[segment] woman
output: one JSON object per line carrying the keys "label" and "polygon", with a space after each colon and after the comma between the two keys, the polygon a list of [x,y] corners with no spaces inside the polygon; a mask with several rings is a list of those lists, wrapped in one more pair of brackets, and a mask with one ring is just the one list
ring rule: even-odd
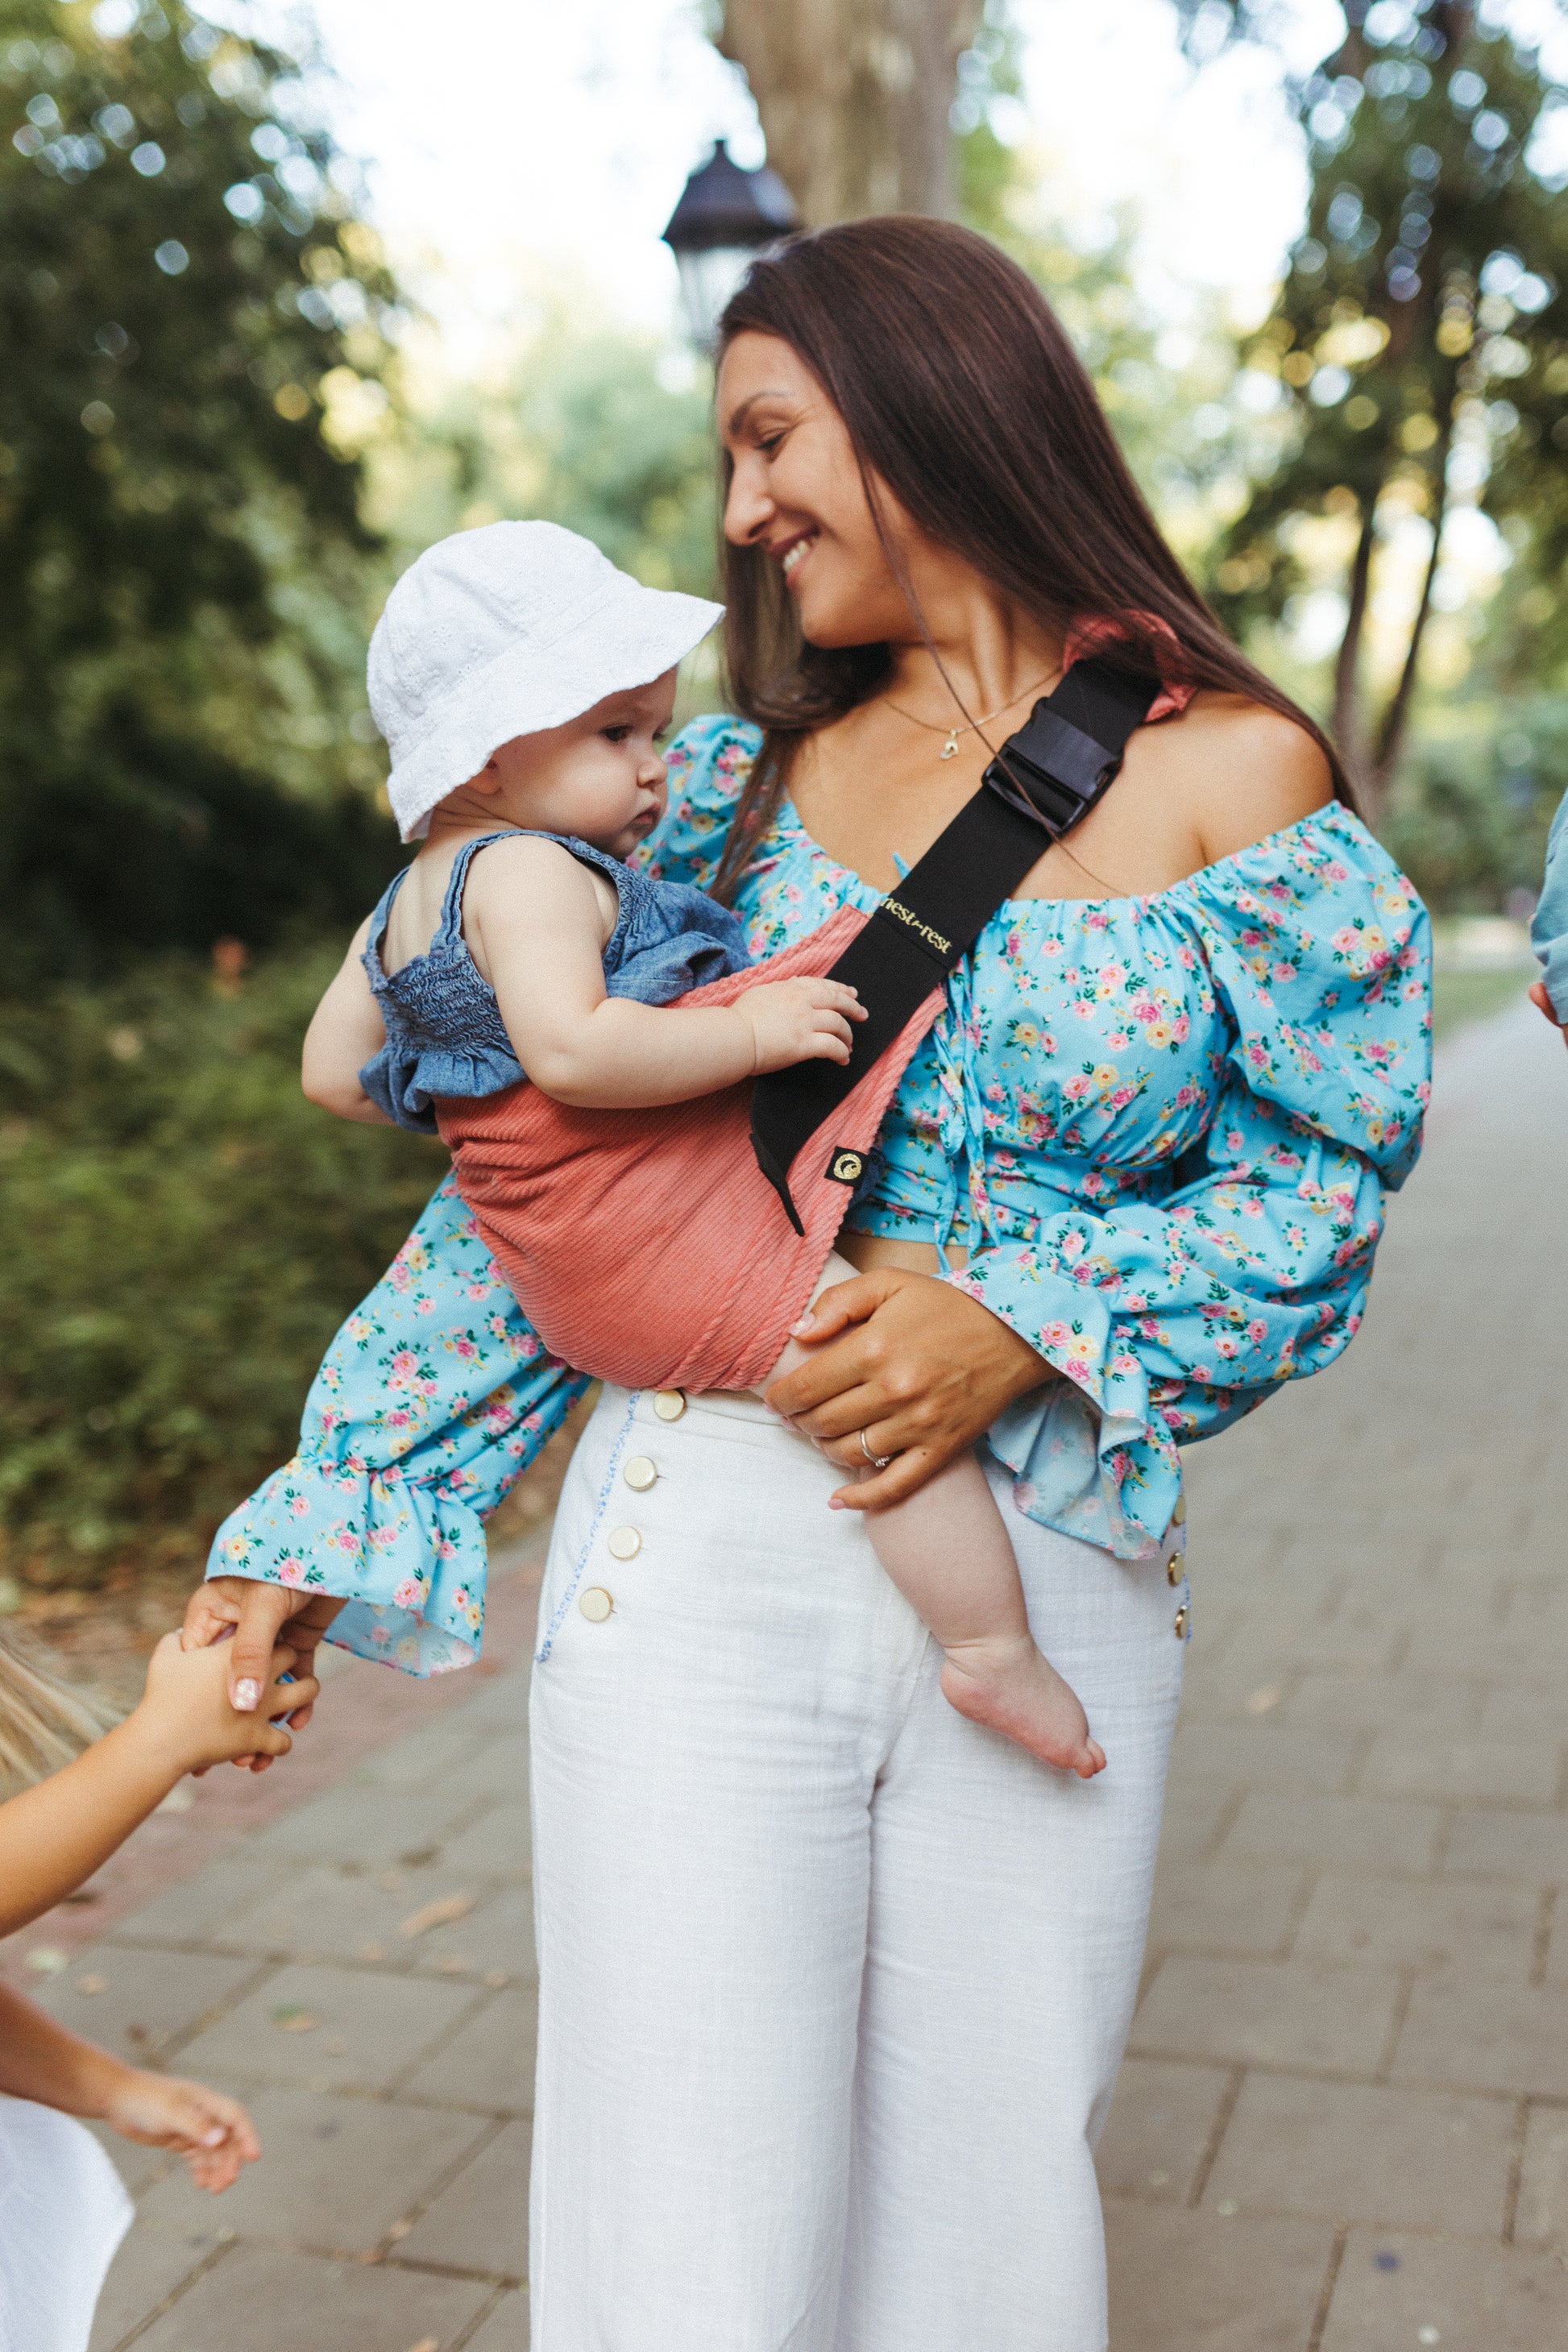
{"label": "woman", "polygon": [[[756,264],[724,318],[718,384],[734,719],[700,719],[671,747],[672,810],[650,848],[655,869],[732,896],[756,951],[810,930],[846,898],[874,906],[976,789],[984,762],[1087,640],[1166,684],[1109,793],[989,922],[902,1087],[842,1241],[862,1273],[829,1297],[813,1360],[771,1393],[792,1430],[744,1398],[605,1395],[573,1463],[545,1580],[533,1703],[535,1850],[542,2000],[531,2272],[538,2352],[1090,2352],[1105,2344],[1103,2250],[1091,2152],[1110,2098],[1135,1992],[1186,1624],[1178,1443],[1208,1435],[1342,1349],[1362,1314],[1383,1200],[1415,1159],[1427,1068],[1422,910],[1356,817],[1325,739],[1221,634],[1160,538],[1060,329],[1031,282],[981,238],[931,221],[886,218],[824,231]],[[544,1360],[504,1303],[474,1233],[445,1190],[340,1347],[409,1365],[398,1429],[322,1390],[299,1473],[330,1480],[363,1557],[391,1556],[416,1520],[463,1553],[487,1508],[582,1383]],[[1110,1765],[1090,1784],[1051,1773],[944,1706],[930,1643],[848,1515],[902,1496],[984,1436],[1042,1646],[1079,1689]],[[339,1602],[221,1578],[192,1606],[195,1638],[242,1616],[244,1651],[297,1612],[308,1640]],[[392,1587],[347,1559],[337,1593],[386,1601]],[[392,1630],[416,1658],[430,1632],[417,1604]]]}

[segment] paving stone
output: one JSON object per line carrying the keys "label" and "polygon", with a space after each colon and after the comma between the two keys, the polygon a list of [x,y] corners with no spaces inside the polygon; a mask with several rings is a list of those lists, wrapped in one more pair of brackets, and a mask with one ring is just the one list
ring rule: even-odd
{"label": "paving stone", "polygon": [[1444,1874],[1517,1880],[1568,1888],[1568,1815],[1559,1813],[1467,1810],[1455,1815],[1443,1863]]}
{"label": "paving stone", "polygon": [[1253,1788],[1311,1789],[1333,1791],[1344,1788],[1353,1759],[1346,1739],[1331,1733],[1260,1726],[1255,1728],[1233,1723],[1183,1721],[1173,1742],[1173,1763],[1176,1769],[1191,1769],[1213,1781],[1226,1780]]}
{"label": "paving stone", "polygon": [[533,2105],[537,2004],[532,1986],[521,1986],[499,1992],[442,2044],[400,2086],[405,2096],[490,2112],[531,2113]]}
{"label": "paving stone", "polygon": [[1315,1963],[1217,1960],[1174,1953],[1164,1959],[1135,2017],[1130,2048],[1140,2054],[1222,2061],[1234,2063],[1307,2067],[1342,2074],[1365,2074],[1375,2070],[1393,2021],[1399,1989],[1398,1979],[1372,1970],[1336,1969]]}
{"label": "paving stone", "polygon": [[[107,1942],[89,1948],[66,1973],[32,1990],[41,2005],[72,2031],[99,2042],[135,2063],[169,2063],[205,2016],[229,2003],[258,1971],[256,1960],[120,1946]],[[82,1981],[102,1980],[104,1990],[91,1995],[80,1991]],[[194,2071],[180,2055],[179,2072]]]}
{"label": "paving stone", "polygon": [[[237,1856],[216,1860],[189,1878],[173,1886],[116,1924],[115,1939],[171,1944],[209,1941],[234,1912],[255,1904],[265,1892],[274,1874],[249,1858],[246,1848]],[[275,1873],[279,1884],[286,1878],[286,1864]]]}
{"label": "paving stone", "polygon": [[1253,2072],[1246,2077],[1204,2197],[1209,2207],[1229,2200],[1246,2210],[1360,2221],[1379,2226],[1498,2235],[1502,2229],[1514,2143],[1514,2109],[1501,2101],[1399,2090],[1378,2084],[1325,2083]]}
{"label": "paving stone", "polygon": [[521,1801],[495,1802],[461,1834],[447,1843],[442,1857],[449,1867],[478,1872],[490,1877],[528,1877],[531,1872],[531,1821],[528,1802]]}
{"label": "paving stone", "polygon": [[1263,1958],[1286,1956],[1285,1947],[1310,1874],[1304,1868],[1217,1863],[1180,1863],[1163,1859],[1156,1879],[1150,1929],[1150,1948],[1192,1950]]}
{"label": "paving stone", "polygon": [[1215,1844],[1235,1808],[1237,1794],[1229,1783],[1189,1782],[1179,1790],[1167,1791],[1161,1837],[1161,1854],[1167,1862],[1183,1863],[1205,1858]]}
{"label": "paving stone", "polygon": [[530,2336],[530,2319],[526,2289],[509,2292],[464,2347],[464,2352],[529,2352]]}
{"label": "paving stone", "polygon": [[1130,2058],[1122,2065],[1110,2113],[1096,2157],[1097,2169],[1103,2194],[1152,2197],[1182,2205],[1187,2202],[1233,2076],[1226,2068]]}
{"label": "paving stone", "polygon": [[1568,2252],[1568,2107],[1535,2105],[1529,2115],[1514,2234],[1518,2242]]}
{"label": "paving stone", "polygon": [[401,1933],[405,1923],[417,1922],[432,1905],[444,1900],[468,1900],[478,1909],[494,1900],[494,1888],[474,1874],[447,1866],[374,1873],[327,1864],[305,1866],[226,1922],[216,1939],[226,1946],[301,1958],[382,1961],[401,1969],[427,1964],[445,1948],[434,1928],[409,1938]]}
{"label": "paving stone", "polygon": [[1548,1805],[1554,1801],[1561,1774],[1562,1743],[1545,1738],[1501,1739],[1457,1733],[1436,1727],[1425,1731],[1401,1727],[1376,1737],[1357,1784],[1365,1793],[1464,1801],[1473,1800]]}
{"label": "paving stone", "polygon": [[1326,2224],[1287,2219],[1238,2216],[1227,2218],[1126,2200],[1107,2200],[1106,2218],[1110,2293],[1110,2341],[1117,2352],[1308,2352],[1317,2305],[1331,2256],[1334,2231]]}
{"label": "paving stone", "polygon": [[445,2266],[520,2280],[527,2275],[528,2189],[531,2126],[525,2122],[509,2122],[438,2196],[398,2249],[399,2261],[435,2263]]}
{"label": "paving stone", "polygon": [[448,2352],[489,2299],[489,2290],[467,2281],[290,2254],[285,2266],[271,2249],[237,2247],[181,2297],[171,2312],[136,2340],[136,2352],[400,2352],[428,2338]]}
{"label": "paving stone", "polygon": [[1437,1976],[1416,1984],[1401,2033],[1392,2072],[1396,2081],[1450,2084],[1459,2087],[1568,2098],[1568,1988],[1522,1986]]}
{"label": "paving stone", "polygon": [[529,1745],[525,1730],[488,1736],[450,1776],[452,1785],[526,1803],[529,1782]]}
{"label": "paving stone", "polygon": [[110,2265],[96,2312],[88,2352],[116,2352],[122,2340],[209,2258],[209,2250],[133,2225]]}
{"label": "paving stone", "polygon": [[1475,1680],[1460,1681],[1405,1674],[1359,1675],[1321,1670],[1302,1675],[1279,1711],[1286,1724],[1330,1731],[1379,1733],[1392,1725],[1429,1723],[1441,1733],[1479,1730],[1484,1686]]}
{"label": "paving stone", "polygon": [[1378,1798],[1262,1790],[1248,1794],[1220,1850],[1226,1859],[1250,1857],[1271,1862],[1297,1861],[1335,1867],[1425,1875],[1434,1865],[1444,1817],[1436,1808]]}
{"label": "paving stone", "polygon": [[355,1783],[405,1788],[425,1784],[447,1786],[486,1743],[483,1727],[469,1721],[466,1709],[456,1717],[431,1725],[395,1741],[365,1759],[354,1774]]}
{"label": "paving stone", "polygon": [[195,2189],[183,2167],[146,2194],[142,2221],[165,2236],[210,2252],[223,2229],[248,2239],[267,2238],[353,2254],[368,2252],[447,2169],[486,2136],[486,2124],[472,2116],[394,2104],[273,2088],[247,2099],[262,2141],[264,2157],[217,2200]]}
{"label": "paving stone", "polygon": [[406,1854],[418,1852],[438,1859],[441,1847],[479,1810],[473,1792],[425,1783],[404,1787],[357,1779],[281,1817],[250,1842],[248,1851],[268,1864],[284,1855],[384,1866],[396,1864]]}
{"label": "paving stone", "polygon": [[1393,2352],[1393,2347],[1441,2345],[1447,2352],[1549,2352],[1568,2339],[1568,2276],[1555,2258],[1460,2241],[1443,2242],[1358,2230],[1350,2233],[1332,2297],[1321,2352]]}
{"label": "paving stone", "polygon": [[321,2089],[384,2090],[470,2010],[476,1995],[468,1984],[318,1965],[284,1964],[266,1984],[194,2041],[181,2057],[186,2072],[219,2072],[250,2081],[301,2084]]}
{"label": "paving stone", "polygon": [[1535,1889],[1506,1883],[1480,1885],[1451,1882],[1415,1882],[1327,1875],[1317,1882],[1294,1946],[1294,1957],[1431,1972],[1450,1969],[1476,1977],[1527,1981],[1532,1959],[1539,1905]]}

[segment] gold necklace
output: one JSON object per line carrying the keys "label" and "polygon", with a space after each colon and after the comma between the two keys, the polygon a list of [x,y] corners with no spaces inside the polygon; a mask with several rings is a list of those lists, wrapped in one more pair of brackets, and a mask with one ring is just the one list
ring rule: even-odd
{"label": "gold necklace", "polygon": [[928,730],[943,734],[947,739],[937,757],[945,761],[956,756],[961,736],[978,730],[1032,695],[1057,672],[1053,669],[991,712],[962,724],[948,727],[937,722],[928,721],[895,704],[885,694],[881,698],[899,715]]}

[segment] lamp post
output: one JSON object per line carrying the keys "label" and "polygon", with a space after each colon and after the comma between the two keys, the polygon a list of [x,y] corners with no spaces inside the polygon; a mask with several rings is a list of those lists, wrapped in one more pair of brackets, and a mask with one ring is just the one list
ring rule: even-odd
{"label": "lamp post", "polygon": [[770,169],[745,170],[731,161],[723,140],[717,141],[711,157],[689,176],[663,236],[676,256],[691,339],[704,351],[710,350],[723,308],[752,257],[800,226],[797,209],[783,182]]}

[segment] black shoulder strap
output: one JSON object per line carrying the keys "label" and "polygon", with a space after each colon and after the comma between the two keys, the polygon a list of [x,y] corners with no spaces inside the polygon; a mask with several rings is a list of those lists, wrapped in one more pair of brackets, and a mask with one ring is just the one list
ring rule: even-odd
{"label": "black shoulder strap", "polygon": [[1067,835],[1099,801],[1121,770],[1126,743],[1161,691],[1157,680],[1128,675],[1092,656],[1074,664],[1054,693],[1037,702],[1025,725],[1005,742],[975,793],[903,880],[879,905],[828,976],[856,988],[869,1017],[857,1026],[847,1065],[812,1059],[761,1076],[752,1089],[752,1139],[759,1165],[778,1193],[795,1230],[803,1230],[787,1183],[795,1156],[897,1037],[925,997],[944,982],[989,919],[1051,843]]}

